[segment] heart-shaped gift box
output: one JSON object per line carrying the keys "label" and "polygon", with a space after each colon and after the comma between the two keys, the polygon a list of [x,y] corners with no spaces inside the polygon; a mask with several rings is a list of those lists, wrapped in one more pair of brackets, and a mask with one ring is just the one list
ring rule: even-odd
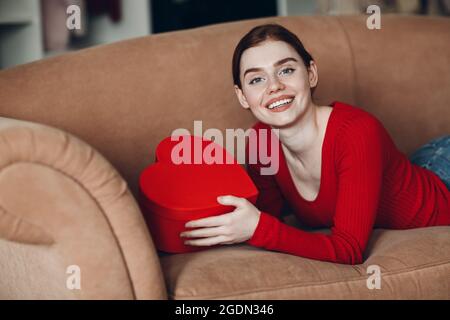
{"label": "heart-shaped gift box", "polygon": [[232,212],[236,207],[222,205],[217,202],[217,196],[232,195],[245,198],[255,204],[258,194],[258,190],[244,168],[223,148],[215,142],[197,136],[179,136],[174,138],[168,136],[158,144],[155,153],[156,162],[144,169],[140,176],[140,204],[146,221],[158,250],[170,253],[180,253],[197,251],[208,248],[204,247],[189,246],[184,244],[185,238],[180,238],[180,233],[186,230],[185,224],[189,221]]}

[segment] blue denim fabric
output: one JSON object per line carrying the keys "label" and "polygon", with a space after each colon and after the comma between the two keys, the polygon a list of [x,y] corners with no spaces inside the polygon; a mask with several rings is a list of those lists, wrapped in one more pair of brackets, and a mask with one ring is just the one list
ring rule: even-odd
{"label": "blue denim fabric", "polygon": [[425,168],[433,172],[440,177],[450,191],[450,136],[444,136],[433,140],[421,147],[410,156],[410,160],[412,163]]}

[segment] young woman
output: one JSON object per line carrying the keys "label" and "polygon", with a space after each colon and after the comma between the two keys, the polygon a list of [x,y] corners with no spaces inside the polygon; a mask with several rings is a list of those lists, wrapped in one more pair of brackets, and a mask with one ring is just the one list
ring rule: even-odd
{"label": "young woman", "polygon": [[[317,65],[296,36],[280,25],[269,24],[256,27],[241,39],[234,52],[232,68],[236,94],[243,108],[249,109],[259,121],[253,128],[257,130],[274,128],[279,142],[279,171],[274,175],[260,175],[261,163],[248,165],[248,171],[260,192],[256,206],[245,199],[229,195],[218,198],[219,203],[237,207],[232,213],[188,222],[185,227],[195,229],[183,232],[180,236],[188,238],[186,244],[200,246],[246,242],[255,246],[318,260],[350,264],[362,263],[365,249],[373,228],[404,229],[431,226],[450,225],[450,135],[433,141],[417,151],[410,160],[397,149],[384,127],[376,118],[359,108],[340,102],[335,102],[330,106],[317,106],[312,99],[312,93],[318,82]],[[284,202],[289,204],[302,224],[313,228],[326,227],[331,228],[330,234],[308,232],[285,224],[279,220]]]}

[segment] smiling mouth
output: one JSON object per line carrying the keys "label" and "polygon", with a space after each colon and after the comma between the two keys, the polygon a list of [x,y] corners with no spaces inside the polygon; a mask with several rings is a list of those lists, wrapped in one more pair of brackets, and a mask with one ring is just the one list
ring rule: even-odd
{"label": "smiling mouth", "polygon": [[280,112],[285,110],[289,108],[291,105],[294,99],[293,97],[288,97],[290,98],[281,99],[276,101],[272,103],[267,105],[266,108],[270,110],[272,112]]}

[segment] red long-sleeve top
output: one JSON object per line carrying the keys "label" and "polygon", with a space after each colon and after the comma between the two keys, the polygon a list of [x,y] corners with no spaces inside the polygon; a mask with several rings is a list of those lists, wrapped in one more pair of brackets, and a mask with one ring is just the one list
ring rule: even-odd
{"label": "red long-sleeve top", "polygon": [[[275,138],[279,146],[279,169],[275,175],[262,175],[260,169],[265,166],[257,155],[257,163],[247,163],[247,170],[259,191],[256,207],[261,211],[260,219],[253,235],[247,242],[251,245],[313,259],[340,263],[353,264],[362,263],[365,249],[373,228],[402,229],[441,225],[450,225],[450,195],[444,183],[433,172],[412,164],[405,155],[398,150],[387,132],[377,119],[363,110],[340,102],[335,102],[330,105],[333,109],[329,118],[322,147],[321,179],[319,193],[314,201],[304,200],[297,190],[289,172],[279,139]],[[290,226],[280,221],[280,216],[283,206],[287,202],[303,226],[315,228],[331,228],[331,234],[313,233]],[[271,154],[270,139],[266,139],[267,143],[260,139],[257,150],[263,147]],[[270,130],[270,126],[259,122],[253,127],[258,132],[262,129]],[[247,159],[249,159],[249,148],[247,143]]]}

